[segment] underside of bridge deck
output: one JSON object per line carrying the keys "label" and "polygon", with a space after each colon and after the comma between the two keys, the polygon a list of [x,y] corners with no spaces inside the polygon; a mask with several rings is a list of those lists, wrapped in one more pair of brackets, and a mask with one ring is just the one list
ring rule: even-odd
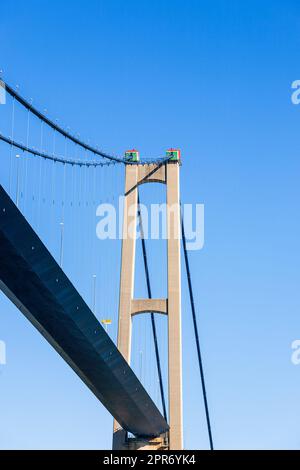
{"label": "underside of bridge deck", "polygon": [[0,283],[1,289],[74,370],[120,424],[123,429],[139,437],[152,437],[159,436],[168,430],[168,424],[119,351],[70,281],[42,242],[10,198],[1,185],[0,192]]}

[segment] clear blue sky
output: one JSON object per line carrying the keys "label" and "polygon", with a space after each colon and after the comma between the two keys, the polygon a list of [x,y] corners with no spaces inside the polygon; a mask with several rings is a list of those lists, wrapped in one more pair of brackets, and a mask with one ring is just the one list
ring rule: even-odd
{"label": "clear blue sky", "polygon": [[[7,1],[1,7],[0,29],[1,63],[6,78],[12,85],[19,84],[21,92],[62,122],[107,150],[119,154],[134,145],[145,156],[163,155],[168,146],[180,147],[183,155],[182,178],[182,198],[184,202],[205,203],[205,248],[191,254],[191,260],[215,446],[219,449],[243,448],[300,449],[299,422],[300,368],[291,364],[291,341],[300,338],[299,255],[299,150],[300,107],[291,104],[291,83],[300,77],[299,51],[300,43],[300,6],[297,0],[207,1],[200,0],[104,1],[30,1]],[[0,448],[110,448],[112,421],[108,413],[50,347],[6,299],[0,296],[0,339],[7,343],[7,366],[0,366]],[[186,292],[183,297],[184,423],[185,448],[207,448],[203,407]],[[111,285],[107,285],[107,294],[118,297]]]}

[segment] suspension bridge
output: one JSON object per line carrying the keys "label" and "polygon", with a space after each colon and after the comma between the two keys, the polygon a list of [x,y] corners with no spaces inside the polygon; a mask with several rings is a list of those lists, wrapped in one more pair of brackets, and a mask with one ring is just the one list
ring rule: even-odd
{"label": "suspension bridge", "polygon": [[[113,449],[183,450],[181,330],[181,237],[188,285],[192,320],[194,330],[210,448],[214,448],[198,332],[192,281],[183,220],[180,209],[180,150],[170,148],[162,158],[141,159],[137,150],[126,151],[124,156],[113,155],[86,141],[56,120],[48,117],[47,110],[40,111],[33,103],[22,96],[17,88],[1,81],[1,86],[6,94],[6,105],[0,106],[1,126],[0,132],[1,166],[0,210],[0,283],[2,291],[16,306],[67,363],[114,417]],[[151,186],[151,201],[166,198],[167,209],[175,208],[165,221],[167,234],[166,243],[160,248],[151,264],[144,230],[142,188],[147,183],[158,183]],[[96,217],[99,213],[99,204],[116,207],[121,195],[123,203],[119,209],[123,220],[121,237],[96,237]],[[167,255],[165,267],[161,261],[164,249]],[[137,226],[141,241],[137,247]]]}

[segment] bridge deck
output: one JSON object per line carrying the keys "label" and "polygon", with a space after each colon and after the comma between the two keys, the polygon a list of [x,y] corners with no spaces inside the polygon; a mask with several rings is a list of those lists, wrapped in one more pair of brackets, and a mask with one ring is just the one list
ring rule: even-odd
{"label": "bridge deck", "polygon": [[72,368],[122,426],[126,430],[138,436],[157,436],[168,429],[167,423],[125,360],[84,301],[32,228],[1,186],[0,197],[0,286],[3,291]]}

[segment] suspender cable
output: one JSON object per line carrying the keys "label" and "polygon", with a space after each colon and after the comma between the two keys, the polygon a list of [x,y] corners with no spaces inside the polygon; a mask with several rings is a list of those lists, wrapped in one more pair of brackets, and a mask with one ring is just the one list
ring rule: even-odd
{"label": "suspender cable", "polygon": [[[159,381],[160,390],[163,410],[163,414],[166,421],[167,421],[167,416],[165,399],[161,367],[159,352],[157,337],[156,325],[154,315],[151,311],[151,321],[154,343],[155,351],[157,366]],[[142,249],[144,264],[146,278],[148,297],[152,299],[152,294],[151,289],[148,262],[143,227],[142,221],[142,217],[140,209],[140,201],[138,195],[138,213],[142,245]]]}
{"label": "suspender cable", "polygon": [[60,246],[60,266],[62,269],[63,265],[64,245],[64,240],[65,210],[65,204],[66,196],[65,192],[66,180],[66,165],[64,165],[63,168],[63,190],[62,199],[61,218],[60,225],[61,229]]}
{"label": "suspender cable", "polygon": [[203,365],[199,338],[195,307],[191,277],[188,255],[186,244],[183,216],[181,206],[181,218],[182,234],[184,257],[188,283],[189,293],[192,315],[194,330],[197,352],[200,372],[201,380],[204,402],[206,418],[209,438],[210,448],[212,450],[214,450],[210,418],[208,404]]}
{"label": "suspender cable", "polygon": [[[30,121],[30,113],[28,109],[27,113],[27,117],[26,136],[26,146],[28,149],[29,143],[29,139]],[[25,183],[27,183],[28,169],[28,159],[26,154],[25,163]],[[27,199],[27,190],[25,190],[24,195],[24,211],[25,211]]]}
{"label": "suspender cable", "polygon": [[15,98],[13,98],[12,111],[11,131],[11,139],[10,158],[10,164],[9,183],[9,192],[11,196],[12,183],[12,179],[13,159],[13,146],[14,134],[15,114]]}

